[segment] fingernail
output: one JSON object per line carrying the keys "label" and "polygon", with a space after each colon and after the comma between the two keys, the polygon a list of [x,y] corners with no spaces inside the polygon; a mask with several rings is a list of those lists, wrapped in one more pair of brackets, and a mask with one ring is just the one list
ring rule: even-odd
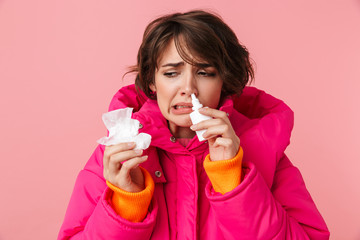
{"label": "fingernail", "polygon": [[130,147],[134,146],[134,142],[129,142],[128,145]]}
{"label": "fingernail", "polygon": [[137,154],[141,154],[142,152],[142,150],[140,148],[139,150],[135,150],[136,155]]}
{"label": "fingernail", "polygon": [[145,160],[149,157],[146,155],[141,157],[142,160]]}
{"label": "fingernail", "polygon": [[190,127],[191,130],[196,130],[197,125],[196,124],[191,126]]}

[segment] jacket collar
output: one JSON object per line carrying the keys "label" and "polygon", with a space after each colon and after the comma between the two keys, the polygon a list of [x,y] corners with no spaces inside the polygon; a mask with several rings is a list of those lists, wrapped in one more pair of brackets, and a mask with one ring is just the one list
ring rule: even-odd
{"label": "jacket collar", "polygon": [[[133,114],[133,118],[137,119],[141,123],[142,127],[139,132],[149,133],[152,137],[151,146],[157,147],[165,150],[171,152],[175,152],[181,154],[188,154],[189,151],[202,146],[206,142],[199,142],[196,136],[190,141],[188,147],[186,148],[181,145],[171,133],[168,127],[168,123],[166,119],[162,115],[156,100],[147,99],[147,100],[139,110]],[[231,98],[226,98],[221,105],[220,110],[224,111],[230,116],[233,111],[233,102]]]}
{"label": "jacket collar", "polygon": [[[240,129],[237,133],[241,133],[251,128],[256,129],[262,132],[262,136],[272,140],[273,144],[279,145],[278,151],[283,151],[288,145],[293,125],[293,112],[284,102],[254,87],[246,86],[240,96],[234,95],[230,99],[226,99],[221,106],[220,110],[224,111],[228,113],[231,121],[242,118]],[[109,109],[110,110],[126,107],[133,107],[136,112],[133,118],[138,118],[145,128],[139,130],[153,135],[153,145],[165,149],[174,145],[174,148],[183,149],[177,147],[181,144],[170,144],[169,140],[172,135],[167,127],[167,122],[161,114],[156,101],[147,99],[145,95],[140,91],[138,92],[133,84],[122,88],[116,93],[111,102]],[[196,138],[189,143],[189,147],[193,146],[196,147],[201,143],[196,142]],[[238,123],[233,127],[238,127]]]}
{"label": "jacket collar", "polygon": [[159,108],[156,100],[148,99],[144,104],[139,111],[133,114],[133,118],[137,119],[141,123],[142,127],[139,131],[140,132],[148,133],[152,136],[151,145],[152,146],[160,148],[170,152],[173,152],[186,154],[189,152],[181,144],[177,142],[175,138],[171,133],[168,127],[167,120],[163,116]]}

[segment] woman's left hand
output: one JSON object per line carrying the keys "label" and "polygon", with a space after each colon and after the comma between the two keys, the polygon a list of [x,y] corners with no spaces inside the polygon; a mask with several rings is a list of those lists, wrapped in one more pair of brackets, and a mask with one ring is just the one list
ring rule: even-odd
{"label": "woman's left hand", "polygon": [[209,143],[209,149],[210,157],[211,161],[225,160],[234,158],[238,152],[240,145],[240,139],[236,134],[231,124],[226,112],[221,111],[216,109],[206,108],[202,108],[198,110],[202,114],[212,117],[213,119],[203,121],[197,124],[191,126],[191,129],[195,131],[206,129],[206,130],[203,136]]}

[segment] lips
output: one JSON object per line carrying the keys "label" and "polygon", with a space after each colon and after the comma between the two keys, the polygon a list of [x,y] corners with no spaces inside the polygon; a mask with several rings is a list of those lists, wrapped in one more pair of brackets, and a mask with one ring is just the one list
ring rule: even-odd
{"label": "lips", "polygon": [[175,109],[188,108],[192,108],[192,106],[176,105],[174,107]]}
{"label": "lips", "polygon": [[178,103],[174,105],[173,105],[171,110],[173,114],[187,114],[192,112],[192,105],[191,103],[181,102],[179,103]]}

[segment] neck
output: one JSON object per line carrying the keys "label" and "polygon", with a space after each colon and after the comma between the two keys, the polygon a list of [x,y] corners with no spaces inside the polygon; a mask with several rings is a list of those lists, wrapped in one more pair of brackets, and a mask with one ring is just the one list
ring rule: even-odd
{"label": "neck", "polygon": [[171,133],[172,133],[175,138],[192,138],[197,134],[188,127],[181,127],[174,124],[175,123],[168,122],[169,129]]}

